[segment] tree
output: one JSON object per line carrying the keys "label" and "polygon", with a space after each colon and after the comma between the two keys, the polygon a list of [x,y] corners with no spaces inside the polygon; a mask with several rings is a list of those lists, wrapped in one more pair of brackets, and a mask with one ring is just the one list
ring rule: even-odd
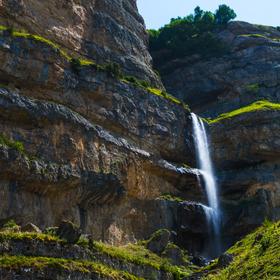
{"label": "tree", "polygon": [[233,9],[226,5],[220,5],[218,9],[215,14],[215,22],[220,25],[225,25],[231,20],[235,19],[237,15],[236,14]]}
{"label": "tree", "polygon": [[198,5],[194,10],[194,22],[199,22],[203,16],[204,12]]}

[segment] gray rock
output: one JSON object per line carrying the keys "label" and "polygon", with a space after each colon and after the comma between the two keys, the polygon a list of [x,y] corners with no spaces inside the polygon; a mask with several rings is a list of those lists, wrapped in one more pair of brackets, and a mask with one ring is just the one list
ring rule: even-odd
{"label": "gray rock", "polygon": [[157,254],[161,254],[164,251],[168,244],[170,240],[171,234],[169,230],[165,229],[160,229],[162,230],[159,230],[153,234],[147,243],[147,248],[151,251]]}
{"label": "gray rock", "polygon": [[218,260],[217,266],[221,268],[227,267],[233,260],[233,255],[231,254],[225,253],[221,255]]}
{"label": "gray rock", "polygon": [[57,233],[57,234],[60,238],[65,240],[69,243],[72,244],[76,243],[79,239],[82,233],[78,226],[74,225],[72,222],[66,221],[62,221],[58,228]]}

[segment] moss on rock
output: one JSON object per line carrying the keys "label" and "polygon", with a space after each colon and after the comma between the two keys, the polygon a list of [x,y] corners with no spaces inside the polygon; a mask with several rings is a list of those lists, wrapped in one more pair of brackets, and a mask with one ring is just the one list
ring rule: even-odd
{"label": "moss on rock", "polygon": [[215,119],[207,119],[207,121],[210,125],[211,124],[217,123],[224,120],[233,118],[238,116],[242,114],[245,114],[258,111],[275,110],[280,110],[280,103],[273,103],[269,101],[265,100],[261,100],[263,101],[258,101],[253,103],[249,105],[230,112],[222,114]]}

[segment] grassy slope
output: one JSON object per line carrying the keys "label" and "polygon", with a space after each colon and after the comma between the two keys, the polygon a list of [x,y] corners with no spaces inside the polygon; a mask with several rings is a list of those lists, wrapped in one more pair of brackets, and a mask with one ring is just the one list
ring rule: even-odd
{"label": "grassy slope", "polygon": [[272,110],[280,110],[280,103],[274,103],[264,100],[262,101],[258,101],[249,105],[233,111],[231,112],[226,113],[222,114],[215,119],[209,119],[207,120],[209,124],[211,124],[219,122],[223,120],[232,118],[242,114],[244,114],[257,111]]}
{"label": "grassy slope", "polygon": [[[94,242],[94,247],[96,251],[128,263],[133,263],[137,265],[149,266],[157,270],[160,270],[172,273],[175,279],[180,279],[185,276],[189,276],[194,268],[191,265],[187,267],[181,267],[172,265],[168,259],[162,258],[145,248],[145,246],[141,244],[129,244],[125,246],[119,246],[119,247],[110,245],[100,242]],[[59,267],[65,266],[66,270],[75,270],[88,272],[91,271],[95,271],[95,263],[82,261],[72,262],[71,260],[35,257],[37,258],[29,258],[14,256],[5,256],[0,259],[0,268],[9,265],[14,269],[13,262],[17,264],[17,267],[21,267],[26,266],[29,262],[29,267],[33,267],[37,268],[44,267],[53,267],[53,265],[57,265]],[[46,234],[22,232],[14,232],[10,230],[0,231],[0,243],[4,242],[7,240],[36,240],[46,242],[53,242],[64,243],[65,241],[58,238],[58,237]],[[81,240],[77,244],[84,247],[88,247],[88,242]],[[103,270],[108,269],[105,265]]]}
{"label": "grassy slope", "polygon": [[40,270],[44,269],[51,268],[59,270],[72,272],[77,271],[83,273],[93,273],[113,279],[120,279],[134,280],[141,279],[130,274],[126,272],[116,270],[109,267],[105,265],[99,263],[87,261],[77,261],[69,259],[54,258],[40,257],[12,256],[0,256],[0,268],[7,269],[12,269],[31,268],[36,270]]}
{"label": "grassy slope", "polygon": [[158,270],[161,270],[172,273],[176,279],[180,279],[185,276],[189,276],[192,272],[191,267],[181,267],[175,266],[170,263],[168,259],[162,258],[148,250],[143,245],[137,244],[129,244],[125,246],[121,246],[119,247],[113,246],[99,242],[95,242],[95,246],[99,251],[117,259],[121,259],[128,262],[134,263],[139,265],[150,266]]}
{"label": "grassy slope", "polygon": [[220,270],[215,270],[215,265],[213,266],[209,275],[204,278],[206,280],[235,280],[252,279],[273,280],[280,279],[280,222],[275,223],[265,222],[263,226],[237,243],[231,248],[227,252],[234,255],[234,260],[227,268]]}

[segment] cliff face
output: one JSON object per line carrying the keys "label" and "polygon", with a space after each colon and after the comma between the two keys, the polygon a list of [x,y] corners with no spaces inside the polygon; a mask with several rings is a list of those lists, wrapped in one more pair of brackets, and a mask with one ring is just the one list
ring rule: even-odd
{"label": "cliff face", "polygon": [[47,38],[55,42],[72,53],[95,60],[98,63],[111,62],[115,62],[120,64],[126,73],[151,82],[155,85],[161,86],[161,82],[152,70],[151,63],[151,57],[147,50],[147,36],[143,19],[138,13],[136,5],[136,0],[118,0],[114,1],[102,0],[63,1],[9,0],[3,0],[0,4],[0,25],[11,26],[17,29],[25,30],[33,34],[38,34]]}
{"label": "cliff face", "polygon": [[186,101],[190,106],[193,111],[205,117],[214,117],[222,113],[228,112],[247,105],[257,100],[268,99],[273,102],[279,102],[280,98],[279,91],[279,82],[280,33],[276,28],[264,26],[254,25],[244,22],[231,22],[226,29],[216,34],[229,49],[229,53],[221,57],[217,57],[203,58],[198,55],[181,59],[170,61],[162,65],[160,70],[164,84],[168,91],[174,95]]}
{"label": "cliff face", "polygon": [[[43,228],[59,224],[62,219],[70,220],[79,225],[85,233],[92,234],[93,238],[118,245],[147,238],[159,228],[167,228],[174,231],[173,240],[195,254],[205,251],[210,233],[202,203],[206,204],[205,193],[200,184],[201,174],[196,165],[191,114],[180,102],[161,92],[162,84],[152,69],[143,19],[139,16],[135,0],[46,2],[29,0],[13,1],[0,1],[0,70],[0,225],[12,218],[20,224],[32,222]],[[279,110],[270,110],[253,111],[210,122],[209,131],[212,142],[212,150],[220,187],[221,201],[223,212],[223,237],[228,244],[257,226],[266,218],[280,219],[279,182]],[[218,35],[231,46],[231,52],[227,56],[203,60],[197,56],[170,62],[162,68],[165,85],[170,92],[188,101],[193,109],[201,115],[214,117],[264,98],[279,103],[279,97],[277,76],[280,34],[276,29],[235,22]],[[121,65],[126,76],[121,76],[103,64],[112,65],[113,61]],[[155,89],[143,85],[139,79],[151,82]],[[159,274],[156,279],[171,279]]]}
{"label": "cliff face", "polygon": [[[215,34],[229,47],[229,52],[225,55],[218,57],[203,58],[197,55],[167,62],[162,64],[160,70],[164,84],[168,91],[180,98],[185,100],[195,112],[202,116],[214,119],[210,123],[209,132],[212,143],[212,153],[220,186],[221,202],[224,215],[223,229],[225,241],[231,243],[233,239],[238,239],[246,233],[262,223],[265,218],[279,220],[279,194],[280,190],[279,181],[280,172],[279,165],[279,135],[280,117],[279,112],[280,92],[279,87],[280,33],[276,28],[251,24],[244,22],[231,22],[226,29]],[[257,110],[255,101],[267,100],[276,105]]]}
{"label": "cliff face", "polygon": [[[54,23],[62,29],[74,19],[69,15],[59,21],[48,20],[48,24],[40,21],[44,18],[40,13],[43,4],[36,1],[19,1],[18,3],[22,8],[22,15],[17,22],[18,26],[24,26],[29,33],[3,29],[0,32],[0,84],[0,115],[1,121],[0,154],[0,173],[1,197],[0,220],[14,219],[21,224],[32,222],[43,228],[57,224],[63,219],[70,220],[81,226],[84,232],[93,234],[95,239],[120,244],[145,238],[159,228],[181,229],[180,203],[160,198],[164,193],[190,200],[201,201],[205,198],[197,180],[200,172],[188,166],[194,166],[194,153],[190,113],[184,107],[164,98],[151,93],[144,88],[117,77],[100,66],[90,64],[74,66],[69,57],[77,54],[68,52],[57,44],[60,42],[75,50],[77,33],[64,37],[55,29],[44,28]],[[150,65],[145,63],[145,69],[140,70],[138,62],[144,63],[143,55],[149,57],[146,46],[142,21],[138,15],[134,2],[115,1],[112,6],[93,1],[87,11],[100,16],[98,9],[110,9],[111,17],[103,14],[101,22],[117,17],[119,21],[130,11],[135,17],[129,16],[124,26],[118,25],[124,32],[128,32],[128,28],[134,28],[131,35],[134,39],[132,48],[136,57],[133,66],[145,78]],[[51,10],[50,16],[57,16],[66,11],[67,5],[63,8],[58,4],[47,2]],[[10,1],[3,1],[8,20],[14,20],[13,6]],[[98,26],[98,32],[109,31],[115,41],[116,32],[106,29]],[[51,35],[47,38],[41,35],[30,35],[34,27],[35,32]],[[24,13],[32,12],[38,23],[34,23],[31,18]],[[114,5],[119,5],[126,10],[125,15]],[[90,43],[101,44],[98,36]],[[103,48],[117,47],[103,42]],[[122,50],[118,50],[117,56],[123,59]],[[80,46],[81,55],[87,49]],[[127,44],[124,37],[119,44]],[[56,45],[49,38],[56,38]],[[86,18],[85,22],[89,23],[92,19]],[[137,21],[134,26],[129,20]],[[189,214],[192,209],[185,209]],[[100,59],[105,57],[102,52]]]}

